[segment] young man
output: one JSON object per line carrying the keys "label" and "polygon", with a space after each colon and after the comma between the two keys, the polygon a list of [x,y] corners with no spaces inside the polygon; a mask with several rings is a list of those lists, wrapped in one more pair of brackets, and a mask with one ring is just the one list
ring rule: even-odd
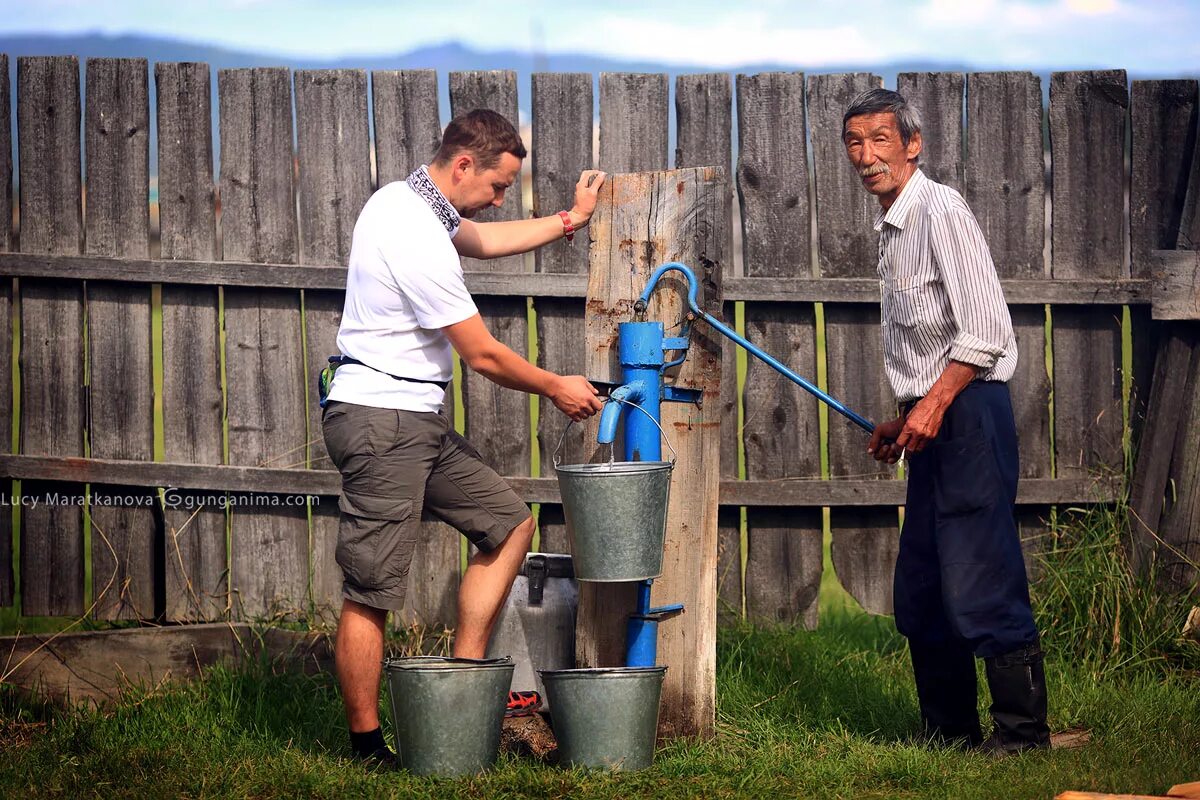
{"label": "young man", "polygon": [[494,623],[530,543],[535,526],[527,507],[469,443],[451,429],[440,412],[452,372],[452,347],[470,368],[505,387],[542,395],[573,420],[588,418],[603,406],[594,387],[582,376],[560,376],[538,368],[491,337],[465,286],[459,257],[490,258],[523,253],[572,233],[589,222],[605,173],[586,170],[577,183],[574,208],[546,218],[474,224],[469,218],[491,206],[500,206],[518,174],[526,151],[513,125],[494,111],[475,110],[450,122],[432,164],[378,190],[365,205],[355,226],[338,346],[344,357],[334,376],[323,421],[326,446],[344,481],[336,558],[344,573],[344,601],[334,649],[354,754],[365,759],[391,763],[395,757],[384,744],[377,712],[386,615],[403,606],[408,573],[424,510],[454,526],[479,548],[461,580],[454,656],[482,658]]}
{"label": "young man", "polygon": [[[1049,746],[1043,657],[1030,606],[1028,585],[1014,514],[1018,471],[1016,430],[1007,384],[1016,369],[1017,349],[1009,312],[981,229],[960,194],[925,177],[917,166],[922,143],[918,112],[895,92],[873,88],[855,99],[843,117],[843,136],[849,159],[881,206],[874,228],[880,233],[879,270],[882,286],[882,328],[885,369],[903,415],[877,427],[867,449],[877,460],[893,463],[907,453],[909,464],[907,500],[894,585],[896,627],[908,638],[922,716],[927,732],[938,740],[963,742],[996,754]],[[984,742],[976,709],[975,655],[985,660],[995,732]]]}

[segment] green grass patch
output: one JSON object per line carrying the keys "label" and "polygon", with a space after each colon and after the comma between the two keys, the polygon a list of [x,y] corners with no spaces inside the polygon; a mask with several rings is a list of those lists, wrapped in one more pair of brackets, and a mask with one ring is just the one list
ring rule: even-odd
{"label": "green grass patch", "polygon": [[709,742],[676,741],[661,748],[651,769],[626,775],[562,770],[506,755],[496,770],[483,776],[453,780],[367,773],[348,760],[340,702],[333,676],[273,672],[264,662],[236,671],[217,667],[194,685],[131,691],[119,708],[62,711],[0,691],[0,796],[413,797],[779,797],[1045,798],[1067,789],[1160,794],[1173,784],[1200,777],[1200,647],[1179,640],[1183,602],[1134,578],[1118,556],[1116,515],[1094,512],[1072,518],[1048,549],[1034,595],[1046,647],[1052,730],[1087,729],[1090,745],[996,761],[978,755],[933,749],[917,737],[918,715],[905,644],[889,618],[873,617],[830,594],[818,631],[744,626],[721,631],[718,641],[718,736]]}

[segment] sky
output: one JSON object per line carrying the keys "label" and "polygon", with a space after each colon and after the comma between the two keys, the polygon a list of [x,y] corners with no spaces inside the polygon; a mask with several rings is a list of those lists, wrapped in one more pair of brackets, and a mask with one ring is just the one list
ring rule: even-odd
{"label": "sky", "polygon": [[511,50],[538,53],[592,53],[618,58],[722,69],[756,63],[774,63],[804,68],[928,61],[996,68],[1122,68],[1146,74],[1200,74],[1200,0],[743,0],[688,0],[684,3],[634,0],[498,2],[494,0],[457,0],[443,3],[402,0],[216,0],[204,2],[153,0],[0,0],[0,34],[45,33],[143,34],[189,40],[259,53],[322,58],[401,53],[423,46],[457,42],[482,51]]}

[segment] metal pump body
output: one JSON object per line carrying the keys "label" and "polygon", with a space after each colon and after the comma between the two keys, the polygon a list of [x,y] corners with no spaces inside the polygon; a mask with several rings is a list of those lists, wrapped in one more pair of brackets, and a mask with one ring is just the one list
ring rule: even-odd
{"label": "metal pump body", "polygon": [[[612,390],[601,414],[598,443],[614,444],[622,412],[626,409],[623,441],[624,459],[628,461],[661,461],[661,402],[699,403],[702,395],[699,390],[681,388],[665,385],[664,370],[682,362],[689,344],[688,338],[666,338],[663,322],[626,322],[619,325],[618,350],[622,373],[622,384]],[[640,581],[637,608],[627,622],[626,665],[632,667],[650,667],[656,664],[658,623],[683,612],[683,604],[650,607],[651,580]],[[667,362],[664,355],[669,351],[683,351],[676,361]]]}
{"label": "metal pump body", "polygon": [[[658,461],[662,459],[660,429],[662,401],[700,403],[701,391],[667,386],[664,380],[665,370],[682,363],[689,347],[691,323],[698,317],[870,434],[874,431],[874,424],[793,371],[698,306],[698,282],[693,271],[683,263],[671,262],[657,268],[633,308],[639,318],[644,315],[650,298],[663,274],[679,271],[688,282],[688,312],[681,329],[682,336],[667,338],[662,322],[627,322],[619,324],[618,348],[623,383],[611,392],[601,415],[598,443],[613,444],[623,408],[636,405],[643,412],[625,414],[624,456],[627,461]],[[676,604],[654,608],[650,607],[651,579],[640,582],[637,610],[628,620],[626,666],[655,666],[658,622],[683,612],[683,604]],[[665,352],[678,352],[676,360],[666,361]]]}

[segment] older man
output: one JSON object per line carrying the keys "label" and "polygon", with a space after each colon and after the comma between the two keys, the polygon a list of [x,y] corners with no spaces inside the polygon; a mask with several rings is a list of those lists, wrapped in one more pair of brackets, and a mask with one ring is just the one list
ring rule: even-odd
{"label": "older man", "polygon": [[[1049,746],[1043,657],[1029,601],[1028,586],[1014,515],[1018,470],[1017,438],[1007,383],[1016,370],[1017,350],[1011,320],[986,242],[971,211],[957,191],[928,179],[917,166],[922,144],[918,111],[896,92],[873,88],[857,97],[843,115],[843,138],[847,153],[866,190],[878,198],[879,270],[882,288],[882,329],[885,370],[902,411],[897,419],[878,425],[867,449],[876,459],[892,463],[907,455],[909,466],[906,512],[895,575],[894,602],[897,628],[908,638],[923,722],[930,736],[999,754]],[[993,734],[984,742],[978,718],[975,655],[984,659],[992,700]]]}
{"label": "older man", "polygon": [[[342,357],[330,387],[323,422],[325,443],[344,480],[336,558],[344,573],[343,603],[334,650],[354,754],[372,763],[394,764],[395,757],[384,743],[377,712],[387,611],[401,609],[423,512],[436,516],[464,533],[480,551],[471,558],[460,585],[454,655],[483,658],[492,627],[529,546],[535,528],[528,507],[440,413],[452,370],[452,348],[475,371],[505,387],[545,396],[571,419],[582,420],[602,408],[596,390],[583,376],[562,376],[542,370],[497,341],[487,330],[464,283],[460,257],[493,258],[524,252],[572,234],[590,221],[605,173],[585,171],[576,187],[574,207],[546,217],[505,222],[476,223],[468,219],[483,209],[500,206],[527,153],[515,128],[499,114],[481,108],[451,120],[431,165],[378,190],[365,205],[354,228],[344,309],[337,341]],[[509,712],[530,712],[538,698],[509,695]]]}

